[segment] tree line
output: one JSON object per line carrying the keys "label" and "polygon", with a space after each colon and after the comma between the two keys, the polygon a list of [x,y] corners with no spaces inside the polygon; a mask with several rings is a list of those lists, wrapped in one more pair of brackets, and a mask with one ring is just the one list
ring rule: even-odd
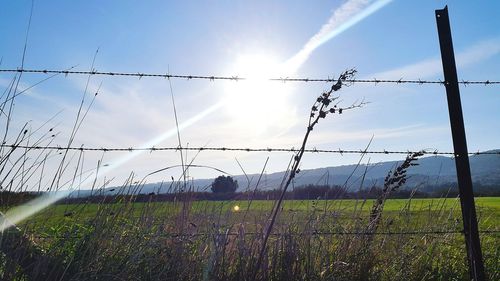
{"label": "tree line", "polygon": [[[238,186],[237,181],[228,176],[222,176],[215,179],[211,186],[211,192],[200,192],[192,191],[171,193],[127,194],[111,194],[107,195],[97,194],[85,197],[73,197],[62,199],[59,203],[108,203],[121,202],[125,200],[137,202],[150,202],[194,200],[196,201],[205,200],[211,200],[215,201],[224,200],[277,200],[282,192],[278,189],[268,190],[250,190],[237,192]],[[286,192],[284,198],[287,200],[322,200],[345,199],[375,199],[381,194],[382,188],[377,186],[356,190],[349,190],[337,185],[310,185],[296,187]],[[454,198],[458,196],[458,189],[456,184],[442,184],[440,185],[429,185],[414,189],[401,189],[391,193],[390,198],[406,199],[411,197],[414,198],[428,198],[445,197]],[[0,194],[0,205],[5,207],[18,205],[33,199],[43,194],[42,193],[30,192],[14,192],[2,191]],[[500,196],[500,186],[492,185],[486,185],[479,183],[474,183],[474,193],[476,197],[491,197]]]}
{"label": "tree line", "polygon": [[[275,200],[279,198],[281,194],[281,190],[275,189],[273,190],[253,190],[237,192],[198,192],[162,193],[158,194],[154,193],[130,195],[101,195],[82,198],[68,198],[60,201],[64,203],[112,203],[127,200],[138,202],[186,201],[195,201],[210,200],[214,201],[235,200]],[[383,192],[381,187],[375,187],[352,191],[348,191],[340,186],[316,185],[308,185],[295,188],[286,192],[284,196],[285,200],[323,200],[346,199],[376,199]],[[389,198],[396,199],[421,198],[441,198],[443,197],[454,198],[458,196],[458,188],[443,185],[442,188],[433,189],[433,192],[420,190],[404,189],[395,191],[390,194]],[[500,187],[492,186],[482,186],[474,192],[476,197],[496,196],[500,196]]]}

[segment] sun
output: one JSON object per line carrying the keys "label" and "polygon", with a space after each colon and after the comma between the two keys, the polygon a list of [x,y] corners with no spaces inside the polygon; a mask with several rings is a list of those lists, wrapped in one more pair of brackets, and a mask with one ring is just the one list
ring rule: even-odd
{"label": "sun", "polygon": [[224,92],[224,97],[227,111],[233,121],[237,123],[255,136],[259,136],[266,132],[288,126],[293,119],[290,115],[292,112],[289,105],[289,96],[291,89],[291,85],[276,81],[270,81],[269,78],[279,78],[287,72],[284,68],[284,64],[278,61],[275,56],[259,54],[251,54],[249,55],[243,55],[237,58],[230,71],[239,77],[245,78],[236,82],[232,81],[228,82]]}

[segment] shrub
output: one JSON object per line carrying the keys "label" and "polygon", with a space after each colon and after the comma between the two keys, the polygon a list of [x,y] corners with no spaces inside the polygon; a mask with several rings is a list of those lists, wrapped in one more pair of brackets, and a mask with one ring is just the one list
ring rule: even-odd
{"label": "shrub", "polygon": [[237,190],[238,186],[237,180],[233,180],[233,178],[229,176],[222,176],[224,175],[217,177],[212,184],[211,188],[212,192],[217,193],[233,193]]}

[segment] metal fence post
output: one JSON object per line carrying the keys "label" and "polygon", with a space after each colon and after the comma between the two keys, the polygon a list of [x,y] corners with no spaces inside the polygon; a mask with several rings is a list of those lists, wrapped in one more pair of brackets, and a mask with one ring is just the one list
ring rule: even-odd
{"label": "metal fence post", "polygon": [[453,142],[458,183],[463,222],[466,248],[469,266],[469,272],[471,280],[485,280],[485,275],[479,236],[478,229],[470,168],[462,110],[459,89],[452,39],[447,6],[443,9],[435,11],[444,74],[450,120]]}

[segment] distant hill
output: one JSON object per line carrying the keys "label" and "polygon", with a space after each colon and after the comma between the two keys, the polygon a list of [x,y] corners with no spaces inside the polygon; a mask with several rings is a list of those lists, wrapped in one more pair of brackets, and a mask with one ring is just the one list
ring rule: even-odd
{"label": "distant hill", "polygon": [[[389,161],[366,165],[349,165],[303,170],[298,174],[294,182],[295,186],[311,184],[345,185],[350,191],[355,191],[362,187],[366,188],[375,185],[381,186],[388,171],[403,161]],[[405,188],[411,188],[418,185],[433,186],[456,183],[456,172],[454,159],[450,157],[440,156],[421,157],[417,162],[420,165],[411,167],[408,171],[408,180]],[[479,155],[469,156],[473,182],[485,185],[495,185],[500,187],[500,154]],[[283,179],[284,171],[263,175],[258,189],[276,189]],[[140,193],[165,193],[172,189],[171,182],[164,182],[163,184],[157,183],[145,184]],[[202,179],[190,181],[189,185],[196,191],[210,191],[210,185],[214,179]],[[245,175],[232,176],[239,182],[239,191],[245,190],[248,185]],[[254,188],[259,176],[258,174],[248,175],[251,180],[250,187]],[[107,188],[104,193],[113,194],[121,190],[117,188]],[[85,191],[81,191],[80,196],[89,194]],[[488,151],[499,153],[500,149]],[[364,173],[364,182],[361,186],[361,180]]]}

